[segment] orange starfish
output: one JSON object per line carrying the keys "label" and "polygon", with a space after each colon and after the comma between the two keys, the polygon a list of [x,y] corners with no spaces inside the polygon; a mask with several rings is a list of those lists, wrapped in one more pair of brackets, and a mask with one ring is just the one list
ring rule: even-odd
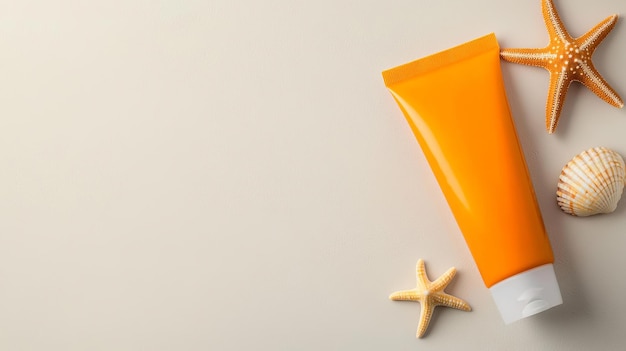
{"label": "orange starfish", "polygon": [[550,73],[550,85],[546,108],[546,129],[551,134],[555,131],[569,85],[574,81],[579,81],[602,99],[612,105],[620,108],[624,106],[623,101],[601,76],[595,68],[592,62],[591,57],[596,48],[614,27],[617,21],[618,15],[613,15],[608,17],[582,36],[575,39],[569,35],[557,13],[552,0],[542,0],[542,7],[543,16],[551,40],[546,47],[537,49],[505,49],[501,51],[501,57],[506,61],[546,68]]}
{"label": "orange starfish", "polygon": [[403,301],[419,301],[421,305],[421,314],[416,336],[421,339],[427,329],[433,313],[436,306],[446,306],[466,311],[471,311],[470,305],[462,299],[455,297],[444,292],[444,290],[454,277],[457,270],[453,267],[432,283],[428,278],[425,269],[424,261],[419,259],[416,266],[417,276],[417,287],[411,290],[399,291],[390,295],[390,300]]}

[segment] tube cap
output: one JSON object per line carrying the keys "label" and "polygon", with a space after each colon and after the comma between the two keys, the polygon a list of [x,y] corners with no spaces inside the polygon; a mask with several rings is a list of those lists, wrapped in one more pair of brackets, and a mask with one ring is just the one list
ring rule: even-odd
{"label": "tube cap", "polygon": [[494,285],[489,289],[506,325],[518,320],[544,311],[558,305],[562,304],[562,299],[553,266],[552,264],[546,264],[515,275],[500,282]]}

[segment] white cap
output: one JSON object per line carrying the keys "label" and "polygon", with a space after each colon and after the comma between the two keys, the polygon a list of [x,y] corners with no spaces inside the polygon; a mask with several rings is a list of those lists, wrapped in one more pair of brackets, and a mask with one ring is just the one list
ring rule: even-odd
{"label": "white cap", "polygon": [[553,266],[552,264],[546,264],[515,275],[500,282],[494,285],[489,289],[506,325],[518,320],[544,311],[558,305],[562,304],[562,299]]}

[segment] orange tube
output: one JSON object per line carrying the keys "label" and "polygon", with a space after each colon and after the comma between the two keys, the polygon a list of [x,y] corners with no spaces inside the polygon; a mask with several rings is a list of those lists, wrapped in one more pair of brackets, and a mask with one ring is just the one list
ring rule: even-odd
{"label": "orange tube", "polygon": [[457,221],[485,284],[491,291],[506,323],[537,313],[561,303],[561,297],[552,266],[554,259],[510,112],[500,69],[499,47],[495,35],[491,34],[461,45],[383,72],[384,81],[404,114],[416,137]]}

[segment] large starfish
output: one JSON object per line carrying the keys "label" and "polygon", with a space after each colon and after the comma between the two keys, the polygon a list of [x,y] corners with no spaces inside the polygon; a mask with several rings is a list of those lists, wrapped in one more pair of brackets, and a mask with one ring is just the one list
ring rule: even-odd
{"label": "large starfish", "polygon": [[614,27],[617,21],[618,15],[613,15],[608,17],[582,36],[576,39],[572,38],[565,28],[555,8],[552,0],[542,0],[542,10],[544,19],[551,40],[546,47],[537,49],[505,49],[501,51],[501,57],[506,61],[546,68],[550,73],[550,85],[546,108],[546,129],[551,134],[555,131],[569,85],[574,81],[579,81],[602,99],[612,105],[621,108],[624,104],[622,100],[597,71],[592,62],[591,57],[596,48]]}
{"label": "large starfish", "polygon": [[390,300],[413,301],[418,301],[421,305],[421,314],[416,336],[421,339],[427,329],[435,307],[438,306],[446,306],[466,311],[472,311],[468,303],[461,299],[445,293],[444,290],[456,274],[456,269],[452,267],[436,280],[432,283],[428,278],[425,269],[424,260],[418,260],[416,268],[417,272],[417,287],[411,290],[399,291],[390,295]]}

